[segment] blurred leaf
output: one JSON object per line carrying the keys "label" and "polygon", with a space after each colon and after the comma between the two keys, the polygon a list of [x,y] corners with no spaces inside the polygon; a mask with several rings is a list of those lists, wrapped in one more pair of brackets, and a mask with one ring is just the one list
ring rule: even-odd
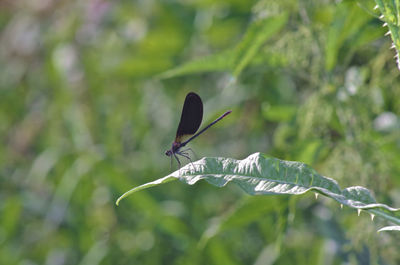
{"label": "blurred leaf", "polygon": [[266,246],[260,253],[255,262],[254,265],[264,265],[275,264],[276,261],[280,254],[278,248],[275,242],[275,244],[271,244]]}
{"label": "blurred leaf", "polygon": [[280,205],[278,202],[272,204],[270,198],[260,197],[248,197],[245,201],[241,203],[237,209],[224,220],[220,229],[223,230],[238,228],[246,225],[258,219],[263,215],[269,212],[276,212]]}
{"label": "blurred leaf", "polygon": [[9,237],[13,236],[14,233],[18,226],[18,221],[20,217],[21,219],[21,213],[22,207],[20,199],[18,196],[12,196],[6,200],[6,203],[2,206],[5,208],[1,209],[2,217],[2,218],[0,222],[0,227],[6,232],[6,236]]}
{"label": "blurred leaf", "polygon": [[254,22],[250,26],[245,35],[243,39],[236,48],[232,64],[233,70],[233,75],[238,76],[242,71],[246,67],[259,51],[261,47],[267,39],[276,33],[286,24],[288,17],[288,13],[282,13],[281,15],[260,20]]}
{"label": "blurred leaf", "polygon": [[230,59],[233,55],[233,50],[228,50],[219,54],[211,55],[200,58],[171,69],[159,75],[158,77],[163,79],[168,78],[189,74],[210,71],[225,71],[230,69],[231,64]]}
{"label": "blurred leaf", "polygon": [[208,252],[209,250],[211,260],[213,261],[212,264],[223,264],[232,265],[239,264],[234,260],[233,256],[228,250],[225,243],[219,240],[215,239],[216,240],[211,241],[210,245],[208,248]]}
{"label": "blurred leaf", "polygon": [[310,164],[314,163],[315,159],[315,157],[318,153],[318,149],[320,149],[322,144],[322,141],[318,140],[314,140],[310,141],[305,141],[303,146],[302,144],[301,147],[300,154],[298,155],[298,159],[302,161],[304,161],[304,163]]}
{"label": "blurred leaf", "polygon": [[392,213],[400,211],[384,204],[377,203],[368,189],[358,186],[346,188],[342,191],[335,180],[320,175],[313,169],[304,163],[282,160],[266,157],[258,152],[242,160],[237,160],[229,158],[204,158],[186,166],[165,177],[161,178],[157,180],[134,188],[124,194],[116,201],[117,206],[120,200],[137,191],[178,179],[190,185],[194,184],[198,181],[203,179],[216,186],[222,187],[231,182],[238,184],[247,194],[255,195],[288,194],[299,195],[311,191],[317,192],[333,199],[340,203],[359,210],[363,209],[380,216],[390,221],[400,224],[400,215]]}
{"label": "blurred leaf", "polygon": [[282,15],[271,17],[253,22],[249,27],[242,40],[233,50],[227,50],[221,53],[207,56],[197,59],[174,68],[163,73],[158,76],[160,78],[169,78],[189,74],[211,71],[225,71],[229,70],[233,72],[233,75],[238,76],[241,72],[251,61],[259,51],[261,47],[267,39],[279,31],[284,26],[288,18],[288,13],[283,13]]}
{"label": "blurred leaf", "polygon": [[262,107],[262,113],[263,115],[267,120],[279,122],[285,121],[289,121],[297,111],[297,107],[294,105],[277,105],[263,104]]}
{"label": "blurred leaf", "polygon": [[244,21],[239,18],[234,18],[230,19],[223,19],[220,21],[215,21],[212,25],[208,30],[206,34],[211,46],[217,48],[224,49],[232,44],[232,41],[240,37],[241,32],[243,28],[242,25]]}
{"label": "blurred leaf", "polygon": [[248,197],[237,205],[234,210],[229,212],[227,215],[220,218],[211,224],[208,228],[203,234],[200,240],[199,245],[201,247],[205,246],[210,239],[214,237],[218,234],[226,230],[235,229],[240,229],[253,222],[262,218],[262,216],[269,214],[272,212],[279,212],[279,209],[282,209],[281,205],[278,200],[273,200],[272,198],[263,196],[258,196],[256,197]]}
{"label": "blurred leaf", "polygon": [[[325,49],[326,53],[326,59],[325,66],[327,70],[332,70],[336,66],[340,48],[341,48],[346,40],[350,39],[351,36],[355,34],[360,34],[360,29],[370,18],[362,10],[356,3],[348,1],[340,3],[337,8],[331,25],[328,30],[328,36]],[[356,42],[353,39],[351,46]],[[362,33],[361,38],[366,38]],[[372,36],[367,34],[367,35],[368,39]]]}

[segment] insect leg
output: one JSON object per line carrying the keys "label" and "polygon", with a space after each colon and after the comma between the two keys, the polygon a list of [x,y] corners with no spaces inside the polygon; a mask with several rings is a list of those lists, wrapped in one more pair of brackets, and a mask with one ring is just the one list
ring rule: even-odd
{"label": "insect leg", "polygon": [[184,157],[189,160],[193,168],[195,169],[193,162],[187,152],[179,152],[178,154]]}
{"label": "insect leg", "polygon": [[188,148],[184,151],[191,151],[194,155],[196,158],[197,160],[198,157],[196,153],[190,148]]}
{"label": "insect leg", "polygon": [[179,159],[175,153],[173,154],[178,164],[178,168],[180,169],[181,168],[181,164]]}
{"label": "insect leg", "polygon": [[179,159],[175,153],[173,153],[174,156],[178,164],[179,175],[179,177],[181,173],[180,172],[181,164]]}

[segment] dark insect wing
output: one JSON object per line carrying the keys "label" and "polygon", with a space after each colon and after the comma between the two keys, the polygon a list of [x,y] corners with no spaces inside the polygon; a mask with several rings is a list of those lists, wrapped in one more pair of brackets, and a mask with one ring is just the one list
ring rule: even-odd
{"label": "dark insect wing", "polygon": [[203,114],[203,104],[200,97],[196,93],[190,92],[186,96],[182,111],[180,122],[177,130],[175,142],[181,142],[182,136],[187,135],[191,135],[195,133],[201,125]]}

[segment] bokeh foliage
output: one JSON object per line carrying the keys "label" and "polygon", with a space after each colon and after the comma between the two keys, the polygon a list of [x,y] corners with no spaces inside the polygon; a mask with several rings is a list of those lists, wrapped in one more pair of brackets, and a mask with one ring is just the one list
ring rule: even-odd
{"label": "bokeh foliage", "polygon": [[[344,264],[396,264],[400,262],[398,231],[375,233],[384,224],[378,218],[372,223],[368,215],[357,216],[355,211],[309,195],[294,198],[283,196],[249,197],[233,185],[223,190],[203,183],[192,186],[172,184],[135,194],[115,208],[115,199],[130,187],[153,180],[171,171],[164,150],[169,148],[174,136],[184,95],[191,90],[199,93],[205,101],[205,123],[229,108],[234,112],[191,145],[199,156],[220,156],[241,159],[254,152],[263,152],[276,157],[308,163],[322,174],[336,179],[344,186],[362,185],[374,191],[378,201],[400,207],[400,83],[390,37],[383,37],[387,29],[377,15],[369,10],[370,4],[361,5],[356,1],[267,1],[222,0],[172,1],[27,1],[0,1],[0,198],[0,264]],[[218,59],[209,65],[191,64],[191,71],[171,74],[172,70],[206,58]],[[274,29],[263,27],[263,22],[280,21]],[[257,37],[257,31],[267,35]]]}

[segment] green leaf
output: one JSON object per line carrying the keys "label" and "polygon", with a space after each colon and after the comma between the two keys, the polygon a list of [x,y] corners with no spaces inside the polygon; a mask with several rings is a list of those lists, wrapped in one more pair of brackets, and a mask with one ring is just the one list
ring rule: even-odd
{"label": "green leaf", "polygon": [[286,194],[299,195],[311,191],[319,193],[331,198],[344,205],[361,210],[361,209],[400,225],[400,209],[393,208],[385,204],[377,203],[369,190],[363,187],[358,186],[341,189],[335,180],[322,176],[309,166],[303,163],[299,162],[281,160],[276,158],[268,157],[260,153],[255,153],[242,160],[238,160],[230,158],[213,158],[207,157],[189,164],[167,176],[154,181],[134,188],[124,194],[116,201],[117,206],[121,200],[134,192],[174,180],[178,179],[190,185],[192,185],[203,179],[215,186],[222,187],[231,182],[235,183],[241,187],[246,193],[253,195],[267,195]]}

